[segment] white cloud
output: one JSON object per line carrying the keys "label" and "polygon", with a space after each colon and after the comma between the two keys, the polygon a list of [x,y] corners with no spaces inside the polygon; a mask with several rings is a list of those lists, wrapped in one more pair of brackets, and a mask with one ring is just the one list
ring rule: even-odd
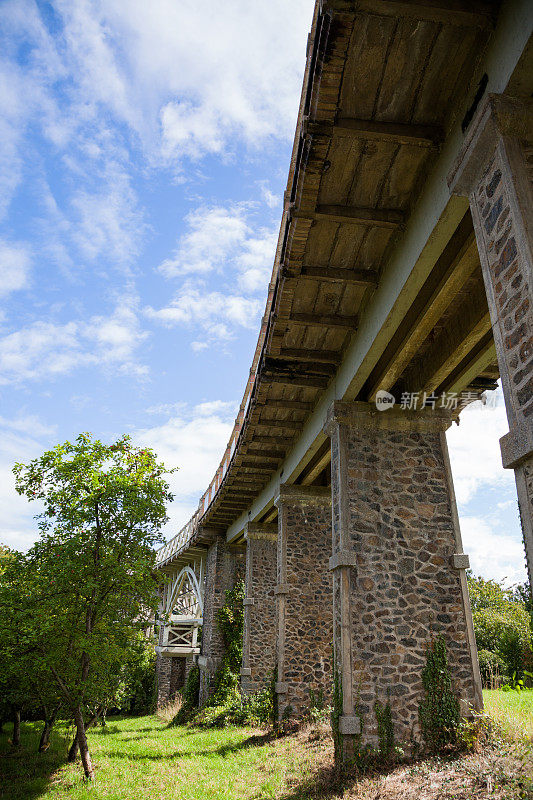
{"label": "white cloud", "polygon": [[11,469],[17,461],[25,463],[39,455],[50,443],[47,437],[56,429],[43,423],[32,414],[24,417],[20,416],[13,419],[0,418],[0,541],[15,549],[26,550],[38,537],[38,529],[33,517],[42,510],[41,505],[37,503],[30,504],[25,498],[18,495],[15,490],[15,481]]}
{"label": "white cloud", "polygon": [[[205,293],[196,288],[185,286],[175,297],[168,306],[156,310],[151,307],[144,308],[145,316],[168,327],[182,324],[202,330],[209,342],[230,340],[233,335],[233,329],[237,326],[252,329],[256,327],[262,304],[258,300],[214,291]],[[192,348],[198,351],[205,348],[205,342],[195,341]]]}
{"label": "white cloud", "polygon": [[[1,43],[0,74],[0,140],[2,144],[0,151],[0,218],[4,216],[23,176],[23,158],[28,156],[31,151],[24,140],[27,127],[33,121],[39,126],[57,115],[57,108],[52,89],[62,72],[56,49],[41,20],[36,5],[28,0],[7,0],[0,4],[0,31],[4,31]],[[22,41],[27,46],[25,62],[23,67],[17,63],[17,48]]]}
{"label": "white cloud", "polygon": [[[68,158],[64,161],[90,176],[94,158],[115,157],[119,142],[138,148],[152,165],[171,164],[179,171],[184,158],[232,154],[239,143],[259,152],[267,140],[292,139],[303,69],[306,41],[313,10],[312,0],[292,0],[290,15],[283,0],[260,4],[237,0],[223,4],[210,0],[151,0],[110,0],[104,3],[85,0],[57,0],[54,4],[55,22],[52,34],[36,4],[27,0],[4,0],[0,7],[4,59],[0,63],[0,81],[2,160],[0,194],[5,210],[23,174],[22,151],[28,152],[24,137],[27,131],[38,132]],[[23,64],[17,58],[17,48],[22,44],[26,50]],[[84,151],[87,163],[71,156]]]}
{"label": "white cloud", "polygon": [[270,275],[274,258],[277,239],[277,232],[273,229],[261,228],[255,231],[251,205],[242,203],[227,207],[221,206],[200,206],[189,213],[185,218],[189,230],[180,238],[174,254],[159,265],[158,270],[168,278],[190,274],[205,275],[214,271],[221,272],[225,270],[237,275],[238,284],[243,291],[252,292],[264,290]]}
{"label": "white cloud", "polygon": [[105,256],[105,260],[125,265],[133,260],[140,250],[142,240],[146,227],[143,220],[143,215],[137,206],[137,197],[131,186],[130,180],[124,169],[118,163],[108,163],[98,178],[99,190],[81,189],[77,190],[72,197],[70,203],[73,212],[70,227],[71,236],[83,258],[94,262],[98,257]]}
{"label": "white cloud", "polygon": [[275,194],[271,191],[266,181],[261,181],[259,184],[261,192],[263,199],[269,208],[274,209],[272,208],[281,207],[282,197]]}
{"label": "white cloud", "polygon": [[249,230],[245,218],[245,207],[241,204],[229,209],[222,207],[200,207],[189,213],[185,218],[189,231],[181,237],[178,247],[172,257],[164,261],[157,269],[168,278],[190,273],[205,274],[223,266],[227,258],[234,252],[243,246],[246,241]]}
{"label": "white cloud", "polygon": [[140,378],[147,373],[147,368],[136,362],[136,351],[148,334],[141,330],[136,311],[136,300],[126,297],[117,304],[112,314],[106,317],[93,315],[87,322],[73,321],[62,323],[38,321],[0,338],[0,385],[52,378],[69,373],[80,367],[94,366],[111,367],[123,374],[132,374]]}
{"label": "white cloud", "polygon": [[31,263],[31,257],[27,246],[19,243],[10,243],[3,239],[0,239],[0,298],[4,297],[14,291],[22,289],[28,286]]}
{"label": "white cloud", "polygon": [[13,419],[8,419],[4,417],[0,417],[0,428],[2,428],[26,434],[30,434],[34,437],[38,437],[49,436],[57,430],[56,426],[43,424],[37,416],[33,414],[27,414],[23,416],[20,415]]}
{"label": "white cloud", "polygon": [[447,433],[455,489],[459,507],[464,549],[470,556],[471,565],[474,572],[486,578],[505,580],[508,585],[526,580],[523,547],[518,517],[513,511],[517,504],[513,470],[503,470],[499,443],[499,439],[509,430],[505,411],[502,392],[499,388],[496,393],[487,393],[487,405],[475,402],[462,411],[460,426],[453,425]]}
{"label": "white cloud", "polygon": [[164,157],[178,161],[187,156],[197,158],[207,153],[220,153],[232,149],[237,138],[253,148],[261,147],[267,138],[292,137],[304,61],[306,37],[310,24],[313,7],[311,0],[293,0],[290,16],[282,0],[265,3],[249,3],[243,0],[222,4],[207,0],[183,0],[178,4],[168,0],[155,0],[148,6],[140,0],[116,0],[102,7],[100,18],[122,45],[121,75],[137,105],[143,107],[144,127],[152,127],[154,110],[160,120],[161,152]]}
{"label": "white cloud", "polygon": [[448,430],[447,435],[456,494],[459,505],[468,503],[475,495],[478,490],[485,486],[508,488],[515,484],[512,470],[504,470],[502,466],[499,439],[509,430],[503,402],[503,395],[498,388],[497,404],[493,407],[493,401],[484,406],[479,402],[474,403],[462,411],[459,426],[454,425]]}
{"label": "white cloud", "polygon": [[461,521],[464,549],[469,555],[472,569],[475,574],[501,581],[505,579],[506,585],[523,582],[527,579],[524,564],[524,549],[521,539],[510,535],[492,524],[485,518],[473,516],[462,516]]}
{"label": "white cloud", "polygon": [[98,360],[104,364],[118,364],[123,372],[143,375],[148,372],[146,367],[135,363],[135,356],[137,348],[147,339],[149,334],[141,329],[140,323],[137,315],[137,299],[126,296],[120,300],[111,316],[94,316],[87,325],[82,326],[82,335],[96,343],[96,351]]}
{"label": "white cloud", "polygon": [[170,482],[175,498],[169,509],[170,522],[166,532],[168,538],[176,534],[188,520],[197,507],[199,499],[209,484],[220,462],[230,436],[234,421],[235,407],[233,403],[216,401],[199,404],[189,412],[185,409],[170,418],[162,425],[142,430],[134,435],[134,441],[140,445],[152,447],[167,467],[179,467],[178,472],[171,476]]}

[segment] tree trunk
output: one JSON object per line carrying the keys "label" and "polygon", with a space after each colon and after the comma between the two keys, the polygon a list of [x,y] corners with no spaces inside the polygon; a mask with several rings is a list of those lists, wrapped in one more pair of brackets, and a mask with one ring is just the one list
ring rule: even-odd
{"label": "tree trunk", "polygon": [[81,759],[86,779],[89,780],[94,780],[94,771],[88,747],[86,732],[81,705],[78,705],[74,710],[74,719],[77,731],[77,740],[80,752]]}
{"label": "tree trunk", "polygon": [[[68,752],[67,761],[70,763],[75,762],[78,752],[79,747],[78,744],[78,738],[76,733],[70,748]],[[96,722],[98,718],[98,712],[93,715],[93,716],[85,726],[85,731]]]}
{"label": "tree trunk", "polygon": [[101,720],[101,725],[103,728],[106,727],[106,723],[107,707],[105,707],[102,709]]}
{"label": "tree trunk", "polygon": [[16,708],[13,713],[13,730],[12,745],[15,747],[20,745],[20,726],[21,718],[20,709]]}
{"label": "tree trunk", "polygon": [[68,752],[67,761],[71,763],[75,762],[77,757],[78,751],[78,742],[77,733],[76,733],[73,740]]}
{"label": "tree trunk", "polygon": [[52,713],[48,719],[45,712],[44,726],[39,743],[38,752],[42,752],[46,750],[49,744],[50,734],[58,712],[60,707],[58,705],[52,712]]}

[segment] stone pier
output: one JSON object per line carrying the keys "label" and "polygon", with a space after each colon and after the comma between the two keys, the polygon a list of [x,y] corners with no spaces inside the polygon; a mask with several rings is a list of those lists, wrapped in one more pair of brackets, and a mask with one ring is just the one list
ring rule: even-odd
{"label": "stone pier", "polygon": [[462,151],[448,180],[452,192],[469,198],[490,312],[510,432],[500,441],[504,468],[514,469],[530,582],[533,586],[533,211],[533,102],[490,94],[472,122]]}
{"label": "stone pier", "polygon": [[276,583],[277,555],[277,525],[250,523],[245,527],[246,553],[246,564],[244,613],[243,658],[241,673],[241,687],[246,694],[265,688],[270,678],[275,665],[276,601],[274,592]]}
{"label": "stone pier", "polygon": [[216,611],[225,604],[225,593],[234,586],[236,581],[244,576],[244,554],[227,544],[224,536],[220,535],[208,549],[206,561],[206,582],[202,633],[201,654],[198,658],[198,664],[200,668],[200,685],[199,704],[203,705],[214,689],[213,681],[217,669],[221,662],[224,652],[224,642],[216,621]]}
{"label": "stone pier", "polygon": [[276,689],[279,718],[302,718],[310,706],[311,692],[322,693],[327,703],[331,692],[332,624],[331,577],[328,568],[328,559],[331,549],[331,492],[329,487],[317,487],[282,485],[277,499],[278,517],[277,583],[275,591],[277,596],[276,657],[277,663],[277,676]]}
{"label": "stone pier", "polygon": [[465,573],[469,561],[463,552],[445,436],[450,419],[439,415],[439,410],[414,412],[395,408],[380,412],[371,404],[335,402],[330,410],[325,430],[331,436],[333,547],[332,555],[335,671],[342,698],[342,713],[339,722],[344,757],[349,758],[357,744],[377,744],[376,700],[384,705],[390,700],[396,742],[407,742],[418,733],[418,709],[422,694],[421,673],[425,663],[425,649],[430,638],[440,634],[445,636],[454,688],[462,702],[463,713],[471,706],[482,708],[481,685]]}
{"label": "stone pier", "polygon": [[169,657],[158,653],[156,660],[157,694],[157,708],[159,709],[163,707],[174,700],[179,690],[183,688],[186,678],[186,661],[185,656],[179,657]]}

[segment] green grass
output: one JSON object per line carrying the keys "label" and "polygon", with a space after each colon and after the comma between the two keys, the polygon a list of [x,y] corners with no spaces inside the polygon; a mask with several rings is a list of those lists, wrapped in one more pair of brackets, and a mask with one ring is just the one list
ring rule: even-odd
{"label": "green grass", "polygon": [[0,736],[0,800],[143,800],[329,800],[374,800],[377,796],[391,800],[440,800],[453,797],[486,798],[489,784],[504,787],[507,793],[493,795],[508,800],[533,797],[533,764],[531,743],[533,735],[533,689],[521,693],[484,691],[486,711],[500,723],[513,742],[500,739],[479,753],[461,754],[455,759],[426,759],[407,770],[404,765],[382,774],[353,775],[340,781],[334,774],[331,737],[312,728],[276,740],[269,734],[247,728],[203,729],[180,727],[170,728],[157,717],[111,718],[106,729],[89,730],[89,743],[96,771],[96,781],[90,785],[84,782],[80,763],[66,764],[65,756],[73,732],[60,724],[53,732],[49,750],[41,755],[36,752],[42,723],[23,723],[21,745],[16,751],[9,744],[11,725]]}
{"label": "green grass", "polygon": [[519,692],[514,691],[504,692],[497,690],[484,690],[483,694],[486,713],[499,724],[507,735],[511,738],[517,740],[525,739],[531,741],[533,740],[533,688]]}
{"label": "green grass", "polygon": [[271,741],[270,736],[245,728],[210,729],[168,728],[157,717],[147,717],[121,719],[111,718],[105,732],[98,728],[89,732],[89,744],[97,776],[94,784],[85,784],[79,760],[75,765],[65,764],[67,741],[65,727],[60,727],[53,732],[49,750],[43,754],[36,754],[41,724],[27,723],[22,725],[21,747],[14,753],[7,742],[12,728],[6,725],[6,732],[0,735],[0,799],[5,800],[31,800],[35,798],[81,800],[103,798],[110,800],[227,800],[278,797],[291,776],[306,777],[306,765],[301,760],[301,753],[291,753],[290,739]]}

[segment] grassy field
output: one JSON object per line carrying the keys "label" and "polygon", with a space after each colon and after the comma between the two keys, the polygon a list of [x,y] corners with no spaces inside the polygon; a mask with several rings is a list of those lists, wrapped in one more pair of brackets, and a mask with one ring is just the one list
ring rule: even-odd
{"label": "grassy field", "polygon": [[[15,751],[9,746],[10,725],[0,737],[0,800],[98,800],[258,800],[273,798],[280,800],[409,800],[470,800],[489,797],[499,800],[522,800],[533,797],[533,759],[531,746],[523,741],[499,741],[482,752],[445,760],[431,759],[415,764],[401,766],[381,774],[347,776],[340,782],[334,771],[331,740],[327,732],[311,728],[276,740],[267,733],[244,728],[205,730],[169,727],[156,717],[110,719],[107,729],[93,729],[88,736],[98,779],[92,784],[84,783],[79,763],[70,766],[64,762],[70,732],[61,726],[54,732],[49,750],[41,755],[36,754],[40,724],[23,724],[21,747]],[[492,714],[500,714],[510,733],[519,738],[530,729],[533,706],[533,691],[521,694],[486,693],[486,703]],[[525,717],[528,721],[521,728],[516,721]]]}
{"label": "grassy field", "polygon": [[502,692],[498,690],[483,690],[486,713],[500,725],[507,735],[514,739],[519,739],[523,738],[533,740],[533,689],[521,691]]}
{"label": "grassy field", "polygon": [[305,765],[301,761],[302,752],[294,753],[289,738],[269,742],[269,736],[247,728],[229,728],[221,730],[206,730],[182,728],[169,728],[156,717],[139,717],[109,721],[105,732],[98,728],[89,732],[90,747],[97,774],[95,785],[86,785],[82,779],[80,764],[69,765],[64,762],[68,739],[64,728],[56,730],[48,751],[40,756],[36,754],[40,724],[23,724],[21,749],[10,753],[6,733],[0,737],[0,751],[9,754],[0,761],[0,797],[4,800],[30,800],[43,797],[48,798],[131,800],[142,798],[153,800],[207,800],[227,798],[274,798],[279,796],[290,775],[307,776]]}

